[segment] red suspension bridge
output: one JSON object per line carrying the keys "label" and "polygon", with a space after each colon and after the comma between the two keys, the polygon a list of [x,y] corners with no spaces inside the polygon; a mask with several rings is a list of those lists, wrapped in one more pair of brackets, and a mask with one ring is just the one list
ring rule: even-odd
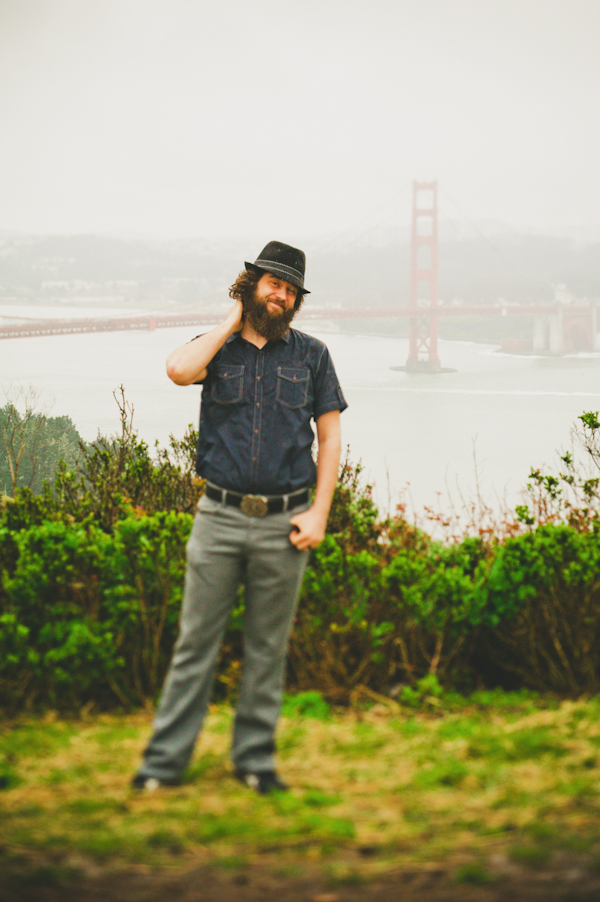
{"label": "red suspension bridge", "polygon": [[[212,308],[198,308],[196,312],[184,314],[147,314],[136,316],[105,318],[73,318],[40,320],[15,317],[10,317],[10,322],[0,326],[0,338],[14,338],[102,332],[129,331],[152,331],[163,328],[215,325],[223,321],[225,311]],[[297,317],[297,322],[344,321],[342,320],[411,318],[416,315],[410,307],[389,306],[385,307],[361,307],[333,308],[323,307],[304,310]],[[524,316],[543,315],[554,315],[558,305],[534,306],[530,305],[476,306],[455,305],[434,309],[419,308],[418,318],[436,318],[440,316],[455,316],[475,315],[493,316],[520,315]]]}
{"label": "red suspension bridge", "polygon": [[[409,306],[331,308],[327,307],[304,308],[297,318],[300,323],[365,319],[386,319],[407,318],[409,322],[409,352],[405,369],[414,372],[439,372],[441,368],[438,352],[438,325],[440,317],[487,316],[527,316],[535,318],[533,341],[507,343],[506,349],[552,354],[597,349],[600,315],[595,303],[530,305],[524,304],[466,305],[457,304],[445,305],[439,302],[437,182],[414,182],[413,189],[410,283]],[[223,321],[225,311],[208,307],[178,314],[152,313],[136,316],[101,318],[32,319],[0,316],[0,339],[23,338],[102,332],[133,331],[152,331],[163,328],[209,326]]]}

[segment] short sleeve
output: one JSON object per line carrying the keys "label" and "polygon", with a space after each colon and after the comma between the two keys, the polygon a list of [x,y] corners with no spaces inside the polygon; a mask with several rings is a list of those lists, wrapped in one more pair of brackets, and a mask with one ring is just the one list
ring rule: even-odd
{"label": "short sleeve", "polygon": [[325,413],[335,410],[342,412],[348,407],[336,374],[333,362],[326,346],[324,346],[318,362],[314,379],[314,393],[313,416],[315,420]]}
{"label": "short sleeve", "polygon": [[[207,365],[207,376],[204,380],[198,381],[192,384],[199,385],[204,385],[212,367],[216,360],[218,363],[218,360],[221,355],[222,349],[219,349],[215,355],[212,359]],[[207,333],[201,333],[193,338],[187,343],[190,343],[201,337]]]}

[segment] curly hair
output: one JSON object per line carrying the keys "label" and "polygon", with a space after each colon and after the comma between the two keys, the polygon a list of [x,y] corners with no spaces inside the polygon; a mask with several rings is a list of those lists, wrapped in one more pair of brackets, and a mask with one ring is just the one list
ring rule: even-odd
{"label": "curly hair", "polygon": [[[252,296],[256,286],[265,271],[257,268],[255,269],[246,269],[241,272],[229,290],[229,296],[235,300],[240,300],[244,306]],[[294,306],[295,312],[298,312],[304,300],[304,292],[299,288]]]}

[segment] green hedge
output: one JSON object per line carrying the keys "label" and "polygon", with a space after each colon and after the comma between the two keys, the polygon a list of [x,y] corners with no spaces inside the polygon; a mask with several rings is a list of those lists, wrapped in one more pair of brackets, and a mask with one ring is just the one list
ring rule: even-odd
{"label": "green hedge", "polygon": [[508,540],[497,549],[482,595],[485,604],[486,622],[491,627],[484,638],[485,646],[491,658],[529,687],[568,693],[597,692],[600,688],[600,529],[578,532],[572,527],[561,525],[544,525],[529,533]]}
{"label": "green hedge", "polygon": [[91,699],[103,706],[140,703],[155,695],[162,681],[176,635],[185,566],[185,546],[193,518],[183,513],[159,513],[120,521],[110,535],[94,526],[47,522],[15,534],[0,529],[0,548],[8,549],[14,566],[2,569],[0,588],[0,705],[13,709],[18,705],[44,704],[62,708],[77,706]]}
{"label": "green hedge", "polygon": [[[396,684],[411,684],[433,672],[443,683],[459,688],[500,683],[573,694],[598,691],[600,675],[600,536],[597,531],[578,532],[567,526],[547,525],[494,546],[469,537],[454,545],[438,544],[405,523],[401,531],[353,548],[348,533],[329,534],[311,556],[290,648],[289,687],[300,690],[317,689],[334,701],[347,701],[360,686],[384,693]],[[46,522],[18,532],[0,529],[0,551],[4,551],[0,587],[0,706],[10,710],[37,705],[71,709],[93,701],[100,707],[131,706],[156,698],[176,639],[185,565],[185,547],[193,519],[189,514],[161,512],[122,519],[109,535],[90,523]],[[219,670],[220,685],[233,690],[240,670],[243,603],[241,599],[227,632]]]}
{"label": "green hedge", "polygon": [[[509,539],[467,537],[455,542],[437,542],[401,515],[381,520],[368,488],[360,483],[360,466],[342,465],[325,541],[311,554],[289,651],[289,689],[321,692],[331,700],[346,702],[357,692],[385,693],[435,677],[444,685],[466,691],[477,686],[524,687],[573,695],[600,690],[600,522],[589,516],[572,518],[572,524],[542,522],[528,516]],[[193,435],[174,445],[180,464],[163,457],[154,463],[131,432],[122,439],[95,449],[80,477],[61,469],[53,488],[47,485],[39,496],[23,490],[0,506],[0,707],[8,711],[45,706],[72,710],[91,702],[102,708],[138,705],[157,698],[176,638],[185,570],[185,548],[194,517],[188,512],[202,488],[192,476]],[[241,591],[225,637],[217,674],[217,691],[235,694],[241,668],[243,595]],[[100,483],[115,487],[112,493],[97,490]]]}

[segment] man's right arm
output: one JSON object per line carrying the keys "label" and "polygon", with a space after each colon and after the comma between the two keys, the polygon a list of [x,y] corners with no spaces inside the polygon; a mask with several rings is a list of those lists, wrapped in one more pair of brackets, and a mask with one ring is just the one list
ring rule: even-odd
{"label": "man's right arm", "polygon": [[188,385],[203,381],[207,374],[207,366],[231,335],[241,330],[243,323],[242,316],[243,312],[242,303],[238,299],[230,309],[224,322],[211,331],[188,343],[172,352],[167,359],[166,365],[169,378],[178,385]]}

